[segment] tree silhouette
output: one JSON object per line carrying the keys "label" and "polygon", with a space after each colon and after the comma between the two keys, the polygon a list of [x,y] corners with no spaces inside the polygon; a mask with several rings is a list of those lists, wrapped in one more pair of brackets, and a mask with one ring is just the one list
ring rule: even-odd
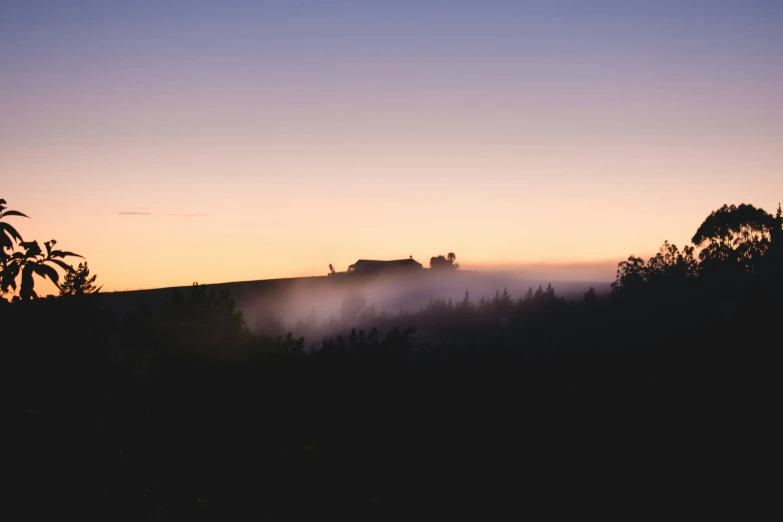
{"label": "tree silhouette", "polygon": [[330,263],[329,266],[330,273],[334,274],[335,272],[335,268],[334,270],[333,264]]}
{"label": "tree silhouette", "polygon": [[694,278],[697,274],[698,265],[694,257],[694,247],[686,246],[681,252],[676,245],[665,241],[657,254],[646,262],[641,258],[634,256],[630,256],[627,261],[619,263],[615,282],[612,285],[613,292],[636,292],[649,285],[664,286]]}
{"label": "tree silhouette", "polygon": [[764,266],[769,269],[766,272],[778,278],[783,278],[783,214],[780,203],[779,203],[774,220],[775,222],[772,230],[770,234],[770,247],[767,253],[767,261]]}
{"label": "tree silhouette", "polygon": [[[7,249],[13,249],[15,242],[19,242],[23,241],[21,235],[17,232],[15,228],[8,223],[0,221],[0,244],[0,259],[5,259],[7,255],[5,251]],[[4,199],[0,199],[0,220],[9,217],[15,216],[29,218],[29,217],[19,211],[11,210],[6,210],[6,202]]]}
{"label": "tree silhouette", "polygon": [[94,275],[90,276],[90,271],[86,261],[79,264],[76,270],[67,272],[60,287],[60,295],[86,295],[99,292],[102,287],[96,287],[94,284],[98,276]]}
{"label": "tree silhouette", "polygon": [[465,310],[473,310],[474,306],[470,299],[469,291],[465,289],[464,298],[456,304],[456,307]]}
{"label": "tree silhouette", "polygon": [[[18,261],[14,260],[14,248],[17,243],[21,243],[24,240],[17,230],[10,224],[6,222],[0,221],[0,293],[4,294],[11,288],[15,289],[16,285],[15,281],[19,271]],[[23,217],[29,217],[22,213],[14,210],[6,210],[6,201],[0,198],[0,220],[5,218],[14,216]]]}
{"label": "tree silhouette", "polygon": [[440,269],[451,270],[455,270],[459,268],[459,264],[455,264],[456,256],[452,251],[444,257],[443,255],[433,256],[430,260],[430,268],[440,270]]}
{"label": "tree silhouette", "polygon": [[680,281],[695,277],[697,272],[697,263],[694,258],[694,247],[690,246],[684,247],[683,252],[679,250],[675,244],[669,244],[667,239],[660,248],[658,253],[648,261],[647,276],[648,280],[652,282],[671,283]]}
{"label": "tree silhouette", "polygon": [[[37,294],[34,289],[34,274],[49,279],[59,288],[59,274],[56,267],[61,268],[70,273],[74,269],[61,259],[68,257],[83,257],[71,252],[52,249],[57,242],[53,239],[44,243],[46,250],[45,255],[37,241],[23,241],[22,237],[11,225],[0,221],[0,228],[2,232],[0,236],[0,293],[4,294],[17,289],[17,279],[21,274],[21,284],[19,288],[19,298],[23,300],[38,298]],[[11,216],[28,217],[20,212],[10,210],[6,211],[5,200],[0,198],[0,219]],[[18,245],[22,250],[15,249]]]}
{"label": "tree silhouette", "polygon": [[761,260],[770,246],[772,233],[775,228],[775,218],[762,209],[748,204],[724,206],[710,214],[700,226],[692,239],[695,247],[704,247],[699,256],[702,262],[702,268],[710,272],[717,270],[736,270],[752,273],[758,272]]}

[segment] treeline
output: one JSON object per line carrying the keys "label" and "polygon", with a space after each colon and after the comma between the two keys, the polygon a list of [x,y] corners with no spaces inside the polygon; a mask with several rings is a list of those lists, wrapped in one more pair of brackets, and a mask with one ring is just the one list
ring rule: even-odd
{"label": "treeline", "polygon": [[99,308],[94,294],[0,304],[4,375],[14,410],[7,418],[13,440],[15,500],[35,520],[56,512],[103,520],[174,520],[429,519],[463,515],[493,518],[502,514],[565,509],[606,513],[631,502],[634,514],[685,503],[704,511],[735,501],[749,510],[742,493],[747,485],[758,493],[771,486],[754,467],[767,458],[777,365],[773,361],[781,342],[781,220],[743,206],[723,208],[710,215],[695,236],[693,249],[665,245],[650,261],[632,257],[620,264],[611,296],[601,298],[591,290],[581,300],[565,301],[550,285],[516,297],[501,289],[492,299],[433,300],[420,310],[398,314],[367,314],[370,325],[312,341],[296,335],[266,336],[250,332],[230,296],[198,285],[153,312],[145,307],[119,318]]}

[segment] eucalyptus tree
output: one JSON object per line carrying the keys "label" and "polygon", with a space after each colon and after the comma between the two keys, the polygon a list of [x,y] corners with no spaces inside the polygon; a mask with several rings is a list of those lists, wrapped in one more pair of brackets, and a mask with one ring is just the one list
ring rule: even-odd
{"label": "eucalyptus tree", "polygon": [[700,226],[691,240],[695,246],[702,249],[699,255],[703,271],[722,270],[736,270],[749,273],[757,273],[768,250],[776,227],[776,218],[762,209],[749,204],[725,205],[710,214]]}

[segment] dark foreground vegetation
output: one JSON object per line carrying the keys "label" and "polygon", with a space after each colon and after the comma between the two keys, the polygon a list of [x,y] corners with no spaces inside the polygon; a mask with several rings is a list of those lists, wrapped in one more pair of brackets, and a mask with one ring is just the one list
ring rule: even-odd
{"label": "dark foreground vegetation", "polygon": [[0,303],[4,374],[14,412],[5,418],[14,441],[7,443],[13,509],[28,519],[61,516],[106,520],[441,520],[460,515],[483,520],[543,512],[551,516],[567,511],[638,518],[648,513],[700,515],[733,507],[746,516],[777,489],[770,449],[778,410],[775,392],[780,366],[773,357],[781,348],[783,269],[781,219],[744,204],[713,212],[693,238],[702,255],[666,244],[649,262],[633,257],[620,265],[611,297],[599,298],[589,291],[581,301],[564,301],[549,288],[518,297],[499,292],[495,299],[452,303],[435,300],[424,310],[400,316],[400,324],[382,331],[364,330],[324,340],[318,350],[305,349],[310,342],[292,335],[271,338],[249,332],[229,296],[197,286],[153,312],[143,308],[119,319],[98,307],[95,294]]}

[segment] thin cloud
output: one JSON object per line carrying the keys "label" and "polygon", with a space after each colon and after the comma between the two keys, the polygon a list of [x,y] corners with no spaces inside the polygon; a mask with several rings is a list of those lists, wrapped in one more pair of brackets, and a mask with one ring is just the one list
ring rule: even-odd
{"label": "thin cloud", "polygon": [[[117,215],[123,215],[144,216],[161,215],[148,212],[124,211],[126,212],[118,212]],[[187,214],[169,213],[167,214],[161,214],[163,215],[173,217],[207,217],[207,214]]]}

